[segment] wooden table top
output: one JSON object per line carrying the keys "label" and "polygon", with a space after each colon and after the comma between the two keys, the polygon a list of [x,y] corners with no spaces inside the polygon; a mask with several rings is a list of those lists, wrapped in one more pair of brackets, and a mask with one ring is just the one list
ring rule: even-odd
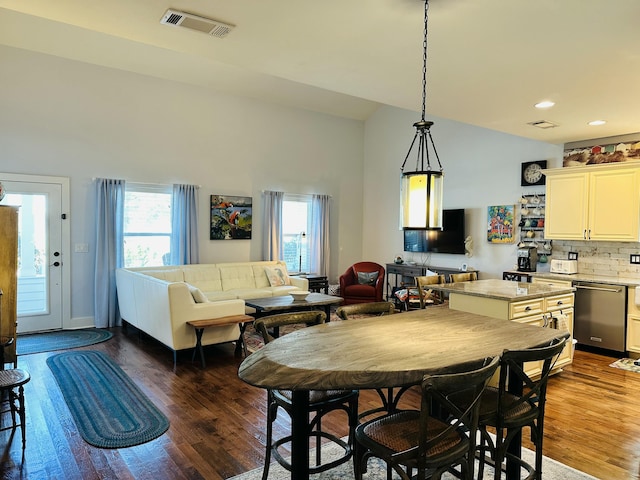
{"label": "wooden table top", "polygon": [[258,387],[296,390],[365,389],[418,384],[426,372],[432,370],[444,371],[449,367],[499,354],[505,349],[525,349],[548,343],[553,339],[568,336],[566,332],[487,317],[449,309],[445,307],[411,311],[388,316],[332,322],[295,331],[279,338],[247,357],[240,366],[238,375],[243,381]]}
{"label": "wooden table top", "polygon": [[323,306],[328,305],[338,304],[344,301],[342,297],[333,296],[320,293],[311,293],[303,300],[294,300],[291,295],[281,295],[269,297],[249,299],[244,300],[246,305],[259,310],[264,311],[277,310],[289,307]]}

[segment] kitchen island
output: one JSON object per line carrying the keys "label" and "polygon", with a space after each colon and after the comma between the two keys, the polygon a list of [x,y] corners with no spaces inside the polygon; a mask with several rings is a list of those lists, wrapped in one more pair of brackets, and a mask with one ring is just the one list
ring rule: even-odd
{"label": "kitchen island", "polygon": [[[453,309],[536,326],[566,330],[571,336],[556,365],[557,369],[572,362],[573,317],[574,313],[574,287],[568,286],[549,285],[542,283],[529,283],[492,279],[434,285],[429,288],[449,293],[449,308]],[[538,365],[527,366],[528,373],[533,374]]]}

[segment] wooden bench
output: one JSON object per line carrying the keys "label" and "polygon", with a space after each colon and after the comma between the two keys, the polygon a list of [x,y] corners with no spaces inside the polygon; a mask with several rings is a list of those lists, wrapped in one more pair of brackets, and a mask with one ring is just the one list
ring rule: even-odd
{"label": "wooden bench", "polygon": [[245,357],[247,356],[247,350],[244,338],[244,332],[247,324],[254,321],[253,317],[246,315],[233,315],[231,316],[226,316],[213,319],[194,320],[185,322],[190,326],[194,327],[196,335],[196,345],[193,353],[192,360],[195,359],[196,352],[199,352],[201,360],[202,368],[206,368],[206,366],[202,342],[202,337],[206,327],[226,326],[236,324],[240,324],[240,336],[236,345],[236,353],[242,347]]}

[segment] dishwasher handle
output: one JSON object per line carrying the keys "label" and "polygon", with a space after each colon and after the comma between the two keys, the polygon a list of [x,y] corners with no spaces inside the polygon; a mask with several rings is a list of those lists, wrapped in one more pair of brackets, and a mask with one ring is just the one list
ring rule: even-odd
{"label": "dishwasher handle", "polygon": [[619,293],[623,290],[620,288],[614,288],[596,287],[577,284],[577,285],[574,286],[578,289],[601,291],[615,293]]}

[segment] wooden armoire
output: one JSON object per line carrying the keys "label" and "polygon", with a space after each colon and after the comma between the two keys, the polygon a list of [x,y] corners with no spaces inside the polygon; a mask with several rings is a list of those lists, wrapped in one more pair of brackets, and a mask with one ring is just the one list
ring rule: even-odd
{"label": "wooden armoire", "polygon": [[[12,342],[4,347],[4,363],[13,363],[17,368],[16,341],[17,313],[17,269],[18,247],[18,207],[0,205],[0,288],[2,292],[0,318],[0,341],[3,345]],[[4,370],[4,364],[0,367]]]}

